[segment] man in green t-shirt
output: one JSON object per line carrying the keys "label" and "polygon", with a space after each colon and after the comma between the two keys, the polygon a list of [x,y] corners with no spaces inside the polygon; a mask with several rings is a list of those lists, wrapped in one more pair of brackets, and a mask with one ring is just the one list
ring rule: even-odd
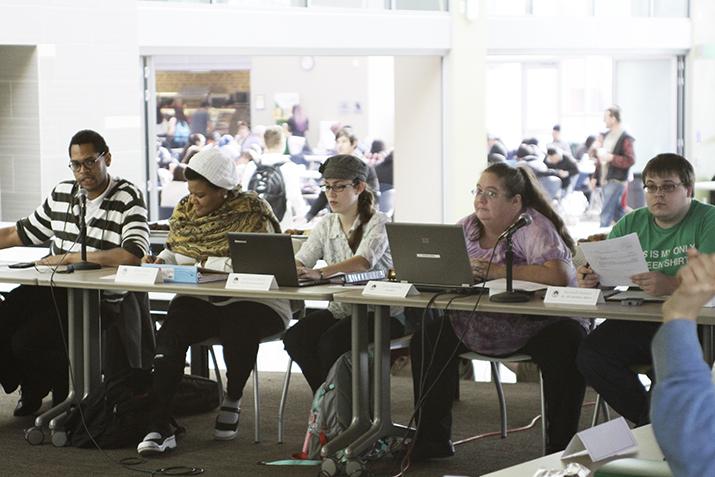
{"label": "man in green t-shirt", "polygon": [[[694,248],[703,253],[715,253],[715,207],[693,200],[694,174],[692,166],[684,157],[670,153],[657,155],[649,161],[642,173],[647,206],[636,210],[622,218],[613,228],[607,238],[615,238],[635,232],[638,236],[650,272],[633,275],[632,281],[651,296],[671,295],[678,286],[676,273],[688,260],[687,249]],[[582,343],[577,356],[577,365],[589,384],[599,393],[614,410],[638,426],[649,422],[648,394],[632,368],[652,364],[651,341],[660,324],[646,322],[609,320],[599,326]],[[588,265],[577,269],[577,277],[580,287],[596,287],[600,279]]]}

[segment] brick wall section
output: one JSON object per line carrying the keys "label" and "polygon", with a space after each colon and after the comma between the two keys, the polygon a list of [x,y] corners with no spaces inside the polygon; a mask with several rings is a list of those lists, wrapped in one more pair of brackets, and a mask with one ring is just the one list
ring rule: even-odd
{"label": "brick wall section", "polygon": [[244,92],[248,92],[250,88],[250,72],[246,70],[244,71],[222,71],[200,72],[162,71],[157,71],[156,76],[156,90],[158,93],[169,92],[175,92],[179,93],[186,89],[195,90],[199,87],[204,86],[208,92],[233,94],[238,91]]}

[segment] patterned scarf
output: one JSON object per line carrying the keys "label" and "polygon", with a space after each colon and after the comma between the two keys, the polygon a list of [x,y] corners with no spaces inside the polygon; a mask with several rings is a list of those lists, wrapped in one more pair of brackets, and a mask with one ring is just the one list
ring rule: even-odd
{"label": "patterned scarf", "polygon": [[265,200],[261,199],[253,192],[229,192],[229,196],[219,208],[204,217],[197,217],[193,205],[187,195],[178,203],[169,221],[170,230],[167,240],[167,246],[171,251],[194,258],[198,261],[208,257],[228,257],[229,251],[227,232],[253,232],[280,233],[280,226],[270,206]]}

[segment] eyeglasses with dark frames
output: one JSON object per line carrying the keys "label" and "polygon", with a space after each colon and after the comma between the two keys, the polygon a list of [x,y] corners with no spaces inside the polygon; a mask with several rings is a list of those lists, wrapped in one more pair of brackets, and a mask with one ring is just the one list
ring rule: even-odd
{"label": "eyeglasses with dark frames", "polygon": [[92,158],[88,158],[80,161],[70,160],[68,167],[75,172],[78,172],[83,166],[89,170],[94,168],[97,164],[97,163],[105,154],[103,151],[102,153]]}

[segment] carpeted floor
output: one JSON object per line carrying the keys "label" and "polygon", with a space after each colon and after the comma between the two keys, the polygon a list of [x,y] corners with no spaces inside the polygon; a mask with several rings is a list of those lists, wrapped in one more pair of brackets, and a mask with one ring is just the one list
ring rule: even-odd
{"label": "carpeted floor", "polygon": [[[32,425],[32,419],[11,417],[18,395],[0,396],[0,454],[3,460],[0,475],[44,476],[127,476],[171,466],[203,467],[206,475],[225,476],[318,476],[319,467],[285,467],[259,465],[260,461],[283,459],[301,449],[305,434],[310,398],[309,389],[300,374],[293,374],[287,411],[285,444],[276,444],[276,417],[282,377],[281,373],[261,373],[260,380],[262,407],[261,424],[263,436],[261,443],[253,443],[253,403],[251,385],[247,387],[243,401],[239,436],[235,441],[219,442],[212,440],[213,413],[179,419],[188,431],[179,441],[177,450],[169,455],[152,459],[136,467],[134,471],[123,468],[117,463],[121,458],[137,456],[134,449],[103,451],[53,447],[47,434],[43,445],[32,446],[23,439],[23,429]],[[407,476],[475,476],[538,457],[541,451],[540,426],[538,422],[533,429],[510,435],[504,440],[494,436],[458,446],[456,456],[445,460],[413,465],[407,472]],[[459,440],[469,436],[499,430],[498,405],[493,384],[462,381],[461,398],[454,406],[454,439]],[[539,391],[537,383],[504,384],[507,399],[510,425],[516,427],[527,424],[539,411]],[[392,385],[393,415],[396,422],[406,423],[411,412],[412,386],[410,377],[394,377]],[[369,464],[370,475],[390,476],[399,473],[399,462],[392,458]],[[587,407],[582,414],[582,427],[590,420],[593,407]],[[593,400],[593,393],[589,393],[586,401]]]}

